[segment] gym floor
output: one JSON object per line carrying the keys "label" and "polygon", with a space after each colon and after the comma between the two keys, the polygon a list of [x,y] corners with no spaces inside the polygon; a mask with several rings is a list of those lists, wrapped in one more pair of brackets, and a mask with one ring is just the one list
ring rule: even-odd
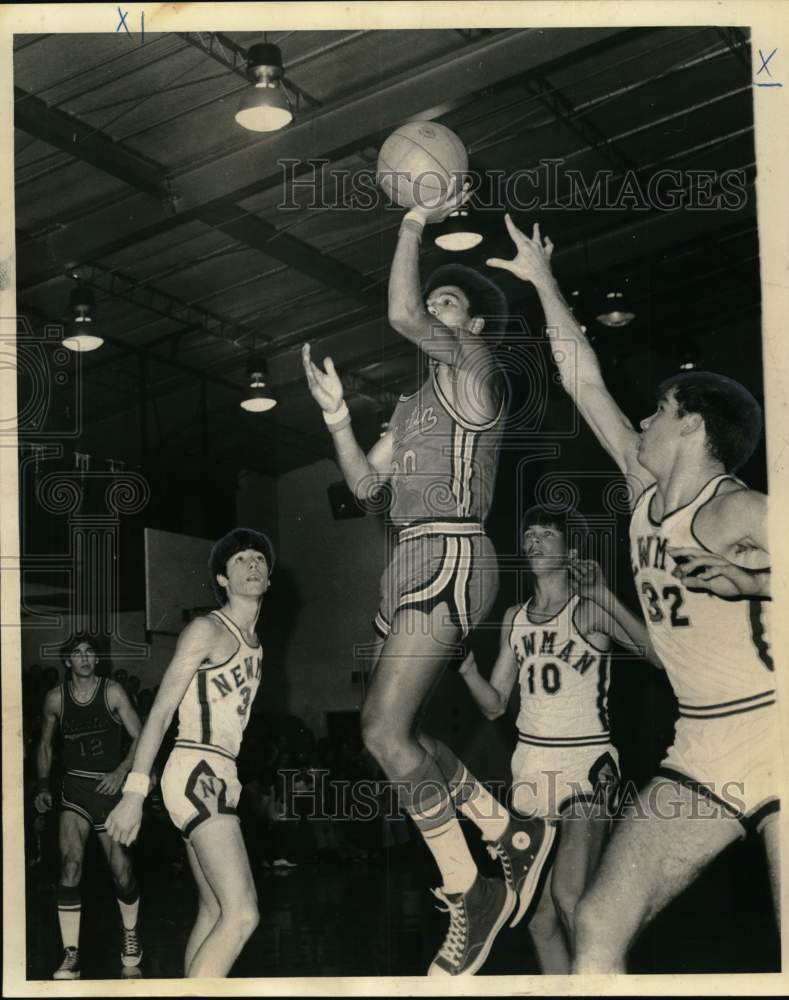
{"label": "gym floor", "polygon": [[[431,860],[420,843],[412,841],[366,860],[325,861],[300,865],[283,873],[264,868],[261,860],[253,860],[261,913],[260,925],[234,967],[232,977],[361,976],[423,976],[446,931],[446,916],[435,909],[428,887],[438,882]],[[642,936],[631,954],[630,971],[645,973],[747,973],[780,971],[780,951],[759,842],[745,842],[731,847]],[[185,855],[182,862],[178,851],[137,850],[135,862],[142,889],[140,928],[145,955],[140,969],[144,978],[180,978],[184,948],[197,902]],[[84,979],[120,978],[119,919],[108,871],[94,838],[87,851],[83,888],[82,961]],[[56,859],[48,855],[28,870],[27,917],[29,979],[49,979],[61,956],[55,905]],[[490,975],[534,974],[538,971],[527,928],[524,924],[501,932],[483,971]],[[477,859],[481,870],[493,875],[492,863],[484,853]]]}

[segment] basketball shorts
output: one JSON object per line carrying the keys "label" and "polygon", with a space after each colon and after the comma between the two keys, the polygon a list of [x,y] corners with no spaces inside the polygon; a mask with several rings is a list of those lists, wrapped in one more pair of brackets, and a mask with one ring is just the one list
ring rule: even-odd
{"label": "basketball shorts", "polygon": [[740,819],[745,831],[752,829],[759,830],[768,817],[779,810],[777,755],[779,751],[777,710],[775,704],[757,710],[726,716],[702,719],[680,715],[676,723],[674,741],[661,763],[657,773],[698,791],[706,797],[720,804],[724,811]]}
{"label": "basketball shorts", "polygon": [[122,797],[121,791],[112,795],[100,793],[95,789],[105,774],[94,772],[66,772],[63,778],[61,794],[61,807],[66,810],[76,812],[90,822],[95,831],[104,832],[106,828],[106,820],[110,812]]}
{"label": "basketball shorts", "polygon": [[235,816],[242,788],[238,780],[235,760],[220,753],[203,749],[185,749],[177,747],[171,752],[162,774],[161,785],[163,801],[172,821],[187,840],[198,826],[225,816]]}
{"label": "basketball shorts", "polygon": [[611,743],[573,747],[541,747],[519,742],[512,757],[512,805],[517,812],[554,820],[567,816],[583,817],[585,803],[601,804],[612,815],[615,808],[620,782],[619,759],[617,749]]}
{"label": "basketball shorts", "polygon": [[498,585],[498,566],[494,547],[478,523],[431,522],[405,528],[400,531],[394,553],[381,578],[381,604],[373,625],[380,636],[387,638],[396,612],[410,608],[429,614],[443,602],[448,607],[448,619],[459,629],[463,638],[489,613],[496,596]]}

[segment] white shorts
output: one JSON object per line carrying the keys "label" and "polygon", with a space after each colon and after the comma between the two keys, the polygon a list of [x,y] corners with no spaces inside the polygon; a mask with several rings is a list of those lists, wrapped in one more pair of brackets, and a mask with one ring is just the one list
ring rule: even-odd
{"label": "white shorts", "polygon": [[184,749],[176,746],[170,755],[162,775],[161,784],[163,800],[171,819],[187,840],[200,824],[228,815],[234,816],[241,792],[241,786],[238,780],[235,760],[214,751],[199,749]]}
{"label": "white shorts", "polygon": [[538,747],[520,742],[517,746],[512,758],[512,806],[520,813],[554,819],[566,814],[574,802],[594,800],[613,812],[620,781],[618,752],[611,743],[577,747]]}
{"label": "white shorts", "polygon": [[759,829],[767,817],[779,809],[777,784],[778,722],[777,708],[773,705],[753,711],[707,719],[680,716],[676,722],[674,742],[661,762],[657,775],[675,780],[722,804],[728,813],[740,819],[744,827]]}

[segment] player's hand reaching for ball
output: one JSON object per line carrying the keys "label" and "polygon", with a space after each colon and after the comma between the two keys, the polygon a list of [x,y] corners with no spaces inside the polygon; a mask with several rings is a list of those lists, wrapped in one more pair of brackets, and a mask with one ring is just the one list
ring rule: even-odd
{"label": "player's hand reaching for ball", "polygon": [[491,258],[486,261],[487,266],[507,270],[522,280],[530,281],[539,287],[541,283],[553,281],[550,263],[554,247],[549,237],[541,237],[539,224],[534,223],[531,239],[515,226],[510,215],[505,214],[505,223],[516,249],[516,256],[510,260]]}
{"label": "player's hand reaching for ball", "polygon": [[324,412],[331,414],[338,412],[343,402],[343,387],[332,360],[329,356],[324,360],[324,370],[322,370],[311,361],[310,344],[304,343],[302,350],[302,359],[308,386],[312,396]]}
{"label": "player's hand reaching for ball", "polygon": [[446,195],[440,202],[433,206],[426,206],[418,205],[410,209],[406,214],[406,218],[416,219],[425,224],[441,223],[454,212],[459,210],[471,198],[471,182],[466,182],[459,188],[457,175],[453,175],[449,183]]}
{"label": "player's hand reaching for ball", "polygon": [[113,840],[128,847],[136,838],[140,830],[144,797],[140,794],[133,792],[126,792],[120,801],[108,815],[106,823],[106,831]]}

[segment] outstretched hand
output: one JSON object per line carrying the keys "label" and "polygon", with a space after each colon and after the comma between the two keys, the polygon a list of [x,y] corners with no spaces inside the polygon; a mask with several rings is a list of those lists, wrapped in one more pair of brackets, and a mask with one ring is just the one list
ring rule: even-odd
{"label": "outstretched hand", "polygon": [[438,223],[443,221],[454,212],[459,210],[471,198],[471,187],[470,182],[464,182],[461,188],[458,187],[458,175],[453,175],[449,183],[446,195],[439,203],[431,207],[419,205],[409,210],[407,215],[412,218],[419,218],[424,224]]}
{"label": "outstretched hand", "polygon": [[531,238],[527,237],[513,222],[508,212],[505,216],[505,223],[516,249],[516,256],[510,260],[491,258],[486,261],[487,266],[507,270],[522,280],[531,281],[536,285],[551,279],[552,275],[550,263],[554,247],[549,237],[541,238],[539,224],[534,224]]}
{"label": "outstretched hand", "polygon": [[723,598],[749,597],[758,596],[760,588],[757,573],[733,563],[721,555],[701,549],[689,547],[668,548],[668,554],[678,563],[671,574],[681,580],[685,588],[692,591],[708,592]]}
{"label": "outstretched hand", "polygon": [[323,411],[330,414],[338,411],[343,401],[343,386],[330,357],[326,357],[323,371],[311,361],[310,344],[305,342],[302,349],[302,361],[310,393]]}

